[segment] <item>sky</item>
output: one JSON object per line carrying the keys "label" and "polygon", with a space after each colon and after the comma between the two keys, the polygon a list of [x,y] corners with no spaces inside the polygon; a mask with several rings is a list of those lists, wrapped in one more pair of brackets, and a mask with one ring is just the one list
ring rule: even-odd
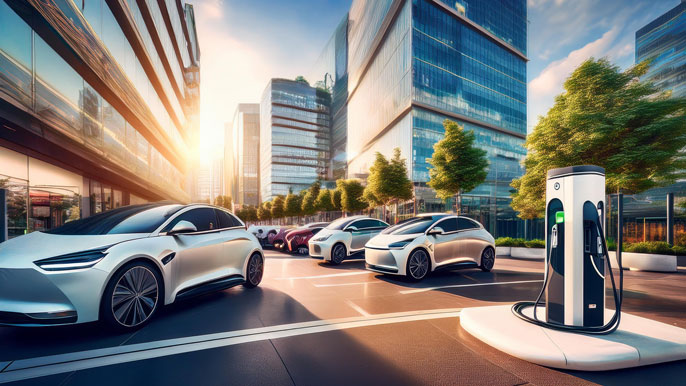
{"label": "sky", "polygon": [[[349,8],[352,0],[186,0],[194,5],[201,55],[201,152],[207,161],[211,157],[222,157],[224,124],[232,121],[237,103],[258,103],[269,79],[276,77],[291,78],[307,74],[336,27]],[[635,31],[678,4],[680,0],[527,0],[528,18],[528,130],[532,130],[540,115],[544,115],[554,102],[554,97],[562,91],[562,83],[580,63],[590,57],[606,57],[624,69],[634,64]]]}

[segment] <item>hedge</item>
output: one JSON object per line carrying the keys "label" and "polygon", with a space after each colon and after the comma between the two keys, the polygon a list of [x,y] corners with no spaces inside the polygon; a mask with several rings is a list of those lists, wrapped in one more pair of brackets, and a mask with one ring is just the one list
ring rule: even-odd
{"label": "hedge", "polygon": [[[686,256],[686,246],[677,245],[673,246],[665,242],[653,241],[648,242],[626,243],[623,246],[623,252],[641,253],[670,255]],[[528,240],[521,238],[502,237],[495,240],[496,246],[507,247],[545,248],[545,241],[540,239]],[[607,241],[608,251],[616,251],[616,242],[611,239]]]}
{"label": "hedge", "polygon": [[520,238],[503,237],[495,240],[496,246],[507,247],[515,247],[538,248],[544,248],[545,244],[544,240],[537,239],[533,240],[527,240]]}

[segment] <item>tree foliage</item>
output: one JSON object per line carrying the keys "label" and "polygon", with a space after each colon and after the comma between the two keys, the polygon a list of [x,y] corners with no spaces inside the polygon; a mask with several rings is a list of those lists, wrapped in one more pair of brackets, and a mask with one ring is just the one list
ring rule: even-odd
{"label": "tree foliage", "polygon": [[231,196],[223,195],[217,195],[219,196],[215,197],[214,204],[215,206],[222,207],[228,209],[232,209],[232,198]]}
{"label": "tree foliage", "polygon": [[392,202],[411,199],[413,195],[413,186],[411,181],[408,177],[408,172],[405,159],[401,157],[401,152],[400,148],[395,148],[393,157],[389,160],[381,153],[377,151],[375,162],[370,168],[364,195],[365,200],[374,205],[387,205]]}
{"label": "tree foliage", "polygon": [[445,137],[434,145],[434,154],[426,161],[432,166],[429,171],[430,178],[428,185],[435,190],[439,198],[446,199],[463,192],[469,192],[485,181],[487,175],[488,161],[485,151],[474,145],[475,137],[473,130],[467,131],[455,122],[450,120],[444,120]]}
{"label": "tree foliage", "polygon": [[328,189],[321,189],[318,195],[316,200],[315,205],[319,210],[326,212],[337,210],[335,209],[332,199],[332,191]]}
{"label": "tree foliage", "polygon": [[274,198],[271,203],[271,210],[272,218],[277,219],[283,218],[285,214],[284,209],[284,196],[280,195]]}
{"label": "tree foliage", "polygon": [[300,216],[302,213],[302,199],[303,197],[299,194],[289,193],[286,197],[284,203],[284,212],[285,216]]}
{"label": "tree foliage", "polygon": [[235,212],[236,216],[237,216],[242,220],[245,222],[257,221],[258,219],[258,211],[257,207],[250,205],[248,205],[243,207],[236,211]]}
{"label": "tree foliage", "polygon": [[364,188],[360,181],[356,179],[348,179],[346,180],[340,179],[336,181],[337,186],[336,190],[340,191],[340,200],[341,210],[348,212],[356,212],[368,208],[368,203],[364,201],[363,196]]}
{"label": "tree foliage", "polygon": [[258,219],[262,221],[268,220],[272,218],[271,209],[271,202],[267,201],[268,202],[263,202],[259,207],[257,213]]}
{"label": "tree foliage", "polygon": [[296,82],[300,82],[308,85],[309,87],[309,82],[303,77],[305,76],[299,75],[294,79]]}
{"label": "tree foliage", "polygon": [[319,209],[316,203],[321,189],[321,182],[318,180],[311,184],[305,193],[302,200],[302,213],[305,215],[312,215],[316,213]]}
{"label": "tree foliage", "polygon": [[[342,209],[342,192],[338,187],[335,189],[331,190],[331,199],[332,205],[336,211],[341,211]],[[337,186],[338,184],[338,179],[337,181]]]}
{"label": "tree foliage", "polygon": [[623,71],[605,59],[596,60],[591,58],[580,65],[564,83],[564,92],[556,97],[554,106],[539,121],[525,143],[529,152],[524,162],[525,175],[511,183],[514,188],[512,206],[522,218],[535,218],[543,215],[545,202],[545,182],[548,169],[575,165],[590,164],[604,167],[606,171],[606,188],[608,192],[623,191],[629,193],[637,193],[654,187],[668,185],[685,176],[686,159],[681,151],[686,145],[686,98],[670,98],[669,93],[662,93],[654,84],[637,80],[648,70],[648,63],[642,63]]}

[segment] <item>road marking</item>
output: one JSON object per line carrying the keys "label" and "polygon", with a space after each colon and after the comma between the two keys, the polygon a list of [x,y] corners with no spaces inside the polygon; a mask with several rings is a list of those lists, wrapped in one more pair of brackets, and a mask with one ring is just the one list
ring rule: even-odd
{"label": "road marking", "polygon": [[0,383],[6,383],[118,364],[150,359],[252,342],[354,328],[416,321],[459,317],[460,308],[381,314],[359,317],[312,321],[196,336],[106,348],[14,361],[0,373]]}
{"label": "road marking", "polygon": [[317,279],[322,278],[339,277],[348,276],[370,274],[374,273],[370,271],[356,271],[354,272],[349,272],[333,274],[319,275],[312,276],[290,277],[284,277],[276,278],[276,280],[286,280],[307,279]]}
{"label": "road marking", "polygon": [[372,284],[376,284],[387,283],[383,281],[368,281],[366,282],[359,282],[347,283],[327,284],[313,284],[314,287],[329,287],[346,286],[357,285]]}
{"label": "road marking", "polygon": [[455,285],[451,285],[431,287],[421,288],[409,290],[400,291],[401,294],[408,294],[424,292],[440,289],[451,288],[471,287],[480,286],[500,285],[517,284],[543,282],[543,280],[529,280],[525,281],[515,281],[503,282],[481,283],[469,284]]}
{"label": "road marking", "polygon": [[352,308],[363,316],[368,317],[371,315],[358,305],[356,304],[352,301],[348,299],[344,302],[347,304]]}

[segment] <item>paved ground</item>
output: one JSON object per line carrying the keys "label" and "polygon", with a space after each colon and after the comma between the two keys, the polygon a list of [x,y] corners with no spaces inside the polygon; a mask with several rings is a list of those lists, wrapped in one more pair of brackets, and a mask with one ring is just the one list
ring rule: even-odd
{"label": "paved ground", "polygon": [[[533,384],[620,384],[624,385],[685,384],[686,361],[627,370],[597,373],[563,372],[527,363],[499,352],[481,343],[459,327],[459,312],[462,308],[534,299],[542,283],[542,263],[499,258],[492,273],[470,270],[438,273],[418,284],[365,271],[363,261],[349,261],[335,267],[313,259],[268,252],[264,282],[256,289],[234,288],[167,307],[146,327],[132,334],[112,333],[99,324],[35,329],[0,327],[0,377],[0,383],[20,378],[16,385],[235,385],[466,384],[510,385]],[[686,273],[666,274],[625,271],[625,311],[686,328]]]}

